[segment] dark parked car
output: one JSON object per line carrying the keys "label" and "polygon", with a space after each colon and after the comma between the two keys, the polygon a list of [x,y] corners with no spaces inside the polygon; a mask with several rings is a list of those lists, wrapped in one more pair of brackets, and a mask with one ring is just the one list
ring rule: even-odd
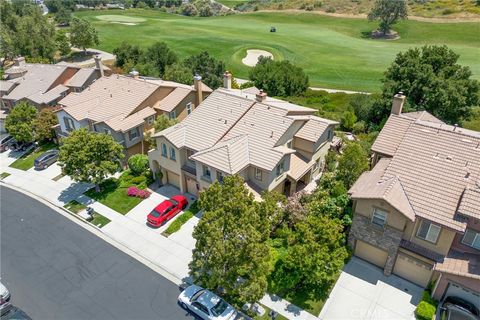
{"label": "dark parked car", "polygon": [[2,152],[7,151],[10,147],[10,145],[16,140],[10,135],[6,134],[2,134],[0,137],[0,152]]}
{"label": "dark parked car", "polygon": [[1,315],[1,319],[4,320],[32,320],[25,312],[18,308],[10,304],[6,307],[6,308],[2,310]]}
{"label": "dark parked car", "polygon": [[14,150],[15,151],[23,151],[27,153],[35,149],[36,144],[33,142],[19,142],[15,141],[10,145],[10,149]]}
{"label": "dark parked car", "polygon": [[57,150],[50,150],[37,157],[34,161],[34,165],[37,170],[45,169],[58,160],[59,155],[59,151]]}
{"label": "dark parked car", "polygon": [[478,308],[473,304],[461,298],[453,296],[448,296],[444,301],[441,308],[441,313],[440,320],[480,320],[480,312]]}

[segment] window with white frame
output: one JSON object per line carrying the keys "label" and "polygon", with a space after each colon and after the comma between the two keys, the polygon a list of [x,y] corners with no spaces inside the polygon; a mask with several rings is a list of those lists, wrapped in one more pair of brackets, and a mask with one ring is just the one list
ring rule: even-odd
{"label": "window with white frame", "polygon": [[223,181],[224,177],[223,172],[217,170],[216,172],[217,178],[217,179],[221,184]]}
{"label": "window with white frame", "polygon": [[285,160],[283,160],[277,165],[276,170],[276,175],[279,176],[283,173],[285,172]]}
{"label": "window with white frame", "polygon": [[191,114],[192,110],[193,112],[193,104],[190,102],[186,104],[186,108],[187,112],[188,115]]}
{"label": "window with white frame", "polygon": [[441,227],[430,222],[425,220],[422,220],[416,234],[417,237],[430,242],[435,243],[436,243],[441,230]]}
{"label": "window with white frame", "polygon": [[167,147],[165,143],[162,143],[162,156],[166,158],[167,156]]}
{"label": "window with white frame", "polygon": [[255,179],[261,181],[262,181],[262,170],[258,168],[255,168]]}
{"label": "window with white frame", "polygon": [[169,113],[169,118],[172,119],[176,119],[176,111],[174,110]]}
{"label": "window with white frame", "polygon": [[462,243],[466,245],[470,246],[476,249],[480,250],[480,233],[470,229],[466,229],[464,236],[462,240]]}
{"label": "window with white frame", "polygon": [[171,147],[170,148],[170,158],[171,160],[176,161],[176,153],[175,148]]}
{"label": "window with white frame", "polygon": [[372,217],[372,224],[376,225],[383,228],[385,226],[387,217],[387,212],[377,208],[374,208],[373,214]]}
{"label": "window with white frame", "polygon": [[67,131],[73,131],[75,128],[74,122],[71,118],[65,117],[64,116],[64,120],[65,126]]}
{"label": "window with white frame", "polygon": [[155,116],[151,115],[153,116],[149,116],[147,119],[147,123],[148,125],[152,125],[153,124],[155,120]]}
{"label": "window with white frame", "polygon": [[203,177],[210,179],[211,179],[211,172],[209,167],[205,165],[203,165],[202,168],[203,173]]}
{"label": "window with white frame", "polygon": [[138,127],[135,128],[130,130],[129,131],[129,140],[131,141],[139,137],[140,136],[140,132]]}

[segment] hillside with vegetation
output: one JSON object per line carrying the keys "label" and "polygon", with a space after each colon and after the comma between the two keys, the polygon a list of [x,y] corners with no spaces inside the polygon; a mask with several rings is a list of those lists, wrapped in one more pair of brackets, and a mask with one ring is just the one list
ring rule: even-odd
{"label": "hillside with vegetation", "polygon": [[[273,10],[285,10],[290,9],[310,11],[322,11],[328,13],[355,15],[367,14],[373,6],[375,0],[280,0],[252,0],[248,1],[234,0],[217,0],[225,5],[232,7],[240,11]],[[480,2],[476,0],[408,0],[409,15],[430,18],[436,17],[443,18],[480,18]]]}

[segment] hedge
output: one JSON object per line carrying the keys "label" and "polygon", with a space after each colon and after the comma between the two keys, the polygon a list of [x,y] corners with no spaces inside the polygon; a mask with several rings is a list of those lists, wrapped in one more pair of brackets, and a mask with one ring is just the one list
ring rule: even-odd
{"label": "hedge", "polygon": [[190,208],[175,219],[164,232],[164,235],[168,236],[178,231],[182,226],[184,224],[196,214],[197,214],[200,209],[198,206],[198,202],[196,200],[195,202],[191,204]]}

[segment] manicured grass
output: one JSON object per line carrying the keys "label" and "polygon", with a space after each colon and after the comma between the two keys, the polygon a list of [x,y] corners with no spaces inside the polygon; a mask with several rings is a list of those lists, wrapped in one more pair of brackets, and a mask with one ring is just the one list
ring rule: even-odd
{"label": "manicured grass", "polygon": [[[254,317],[254,320],[271,320],[271,317],[269,315],[270,309],[267,307],[263,305],[261,305],[265,310],[266,311],[264,315],[262,316],[258,316]],[[287,320],[287,318],[283,316],[280,314],[279,313],[276,319],[277,320]]]}
{"label": "manicured grass", "polygon": [[100,185],[101,191],[96,193],[95,188],[93,188],[84,193],[89,197],[100,202],[101,203],[122,214],[126,214],[143,200],[140,198],[127,196],[127,188],[123,187],[119,187],[118,181],[114,179],[109,179]]}
{"label": "manicured grass", "polygon": [[0,173],[0,180],[2,180],[7,177],[11,175],[11,174],[7,172],[4,172]]}
{"label": "manicured grass", "polygon": [[197,214],[200,209],[198,206],[198,202],[196,201],[192,203],[188,210],[184,211],[181,215],[176,218],[162,234],[168,237],[170,235],[180,230],[181,226],[184,224],[196,214]]}
{"label": "manicured grass", "polygon": [[[258,48],[271,51],[276,59],[288,59],[304,68],[308,75],[312,86],[367,91],[379,91],[382,75],[397,53],[412,47],[427,44],[446,44],[460,55],[460,63],[471,67],[474,78],[480,79],[480,41],[478,23],[431,23],[409,20],[398,23],[395,28],[401,36],[400,40],[390,41],[368,39],[364,35],[377,27],[377,23],[369,22],[365,19],[338,18],[307,13],[272,13],[260,12],[207,18],[199,17],[188,17],[164,13],[154,10],[131,10],[87,11],[78,12],[74,15],[91,21],[99,33],[100,41],[99,48],[110,52],[123,41],[139,45],[144,48],[157,41],[165,41],[182,58],[206,50],[212,55],[224,61],[227,67],[236,77],[247,78],[250,68],[242,64],[241,60],[248,48]],[[96,18],[106,14],[147,19],[135,25],[124,25]],[[276,33],[269,32],[272,25],[278,29]]]}
{"label": "manicured grass", "polygon": [[73,212],[74,213],[78,213],[81,211],[86,209],[86,207],[85,205],[80,203],[75,200],[73,200],[64,205],[64,209],[65,208]]}
{"label": "manicured grass", "polygon": [[34,160],[43,153],[51,149],[57,148],[57,145],[52,142],[48,142],[39,146],[37,149],[30,153],[24,155],[11,164],[10,167],[26,171],[33,167],[34,165]]}
{"label": "manicured grass", "polygon": [[107,218],[96,212],[94,212],[93,216],[93,220],[89,222],[96,226],[100,228],[101,228],[110,222],[111,222],[111,220]]}

